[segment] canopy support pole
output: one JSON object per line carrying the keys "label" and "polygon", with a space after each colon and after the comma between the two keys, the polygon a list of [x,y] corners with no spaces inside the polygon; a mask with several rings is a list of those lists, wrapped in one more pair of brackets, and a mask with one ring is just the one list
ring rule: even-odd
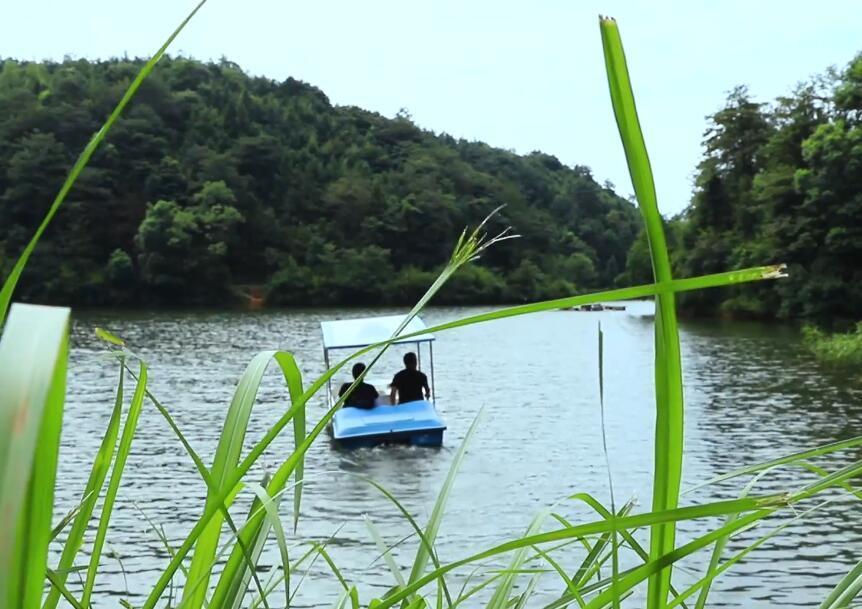
{"label": "canopy support pole", "polygon": [[431,401],[436,404],[436,387],[434,377],[434,371],[433,348],[433,342],[428,341],[429,351],[430,368],[431,380]]}
{"label": "canopy support pole", "polygon": [[[330,408],[332,407],[333,403],[332,391],[331,380],[331,375],[327,381],[327,402]],[[329,356],[329,350],[324,346],[324,359],[326,370],[328,371],[330,367]]]}

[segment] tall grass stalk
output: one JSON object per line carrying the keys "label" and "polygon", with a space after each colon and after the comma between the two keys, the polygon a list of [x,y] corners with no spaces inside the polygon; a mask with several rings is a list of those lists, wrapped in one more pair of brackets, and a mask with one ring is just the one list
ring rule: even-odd
{"label": "tall grass stalk", "polygon": [[[656,409],[653,492],[652,508],[656,511],[671,509],[678,505],[682,473],[683,437],[683,392],[680,347],[674,293],[656,295],[655,338],[655,375]],[[600,18],[600,27],[611,99],[634,190],[645,224],[656,283],[668,283],[673,280],[662,220],[659,210],[651,167],[639,121],[620,34],[615,19]],[[675,523],[661,523],[651,527],[650,554],[654,560],[674,549]],[[671,567],[656,573],[649,578],[648,609],[660,609],[665,606],[670,587]]]}

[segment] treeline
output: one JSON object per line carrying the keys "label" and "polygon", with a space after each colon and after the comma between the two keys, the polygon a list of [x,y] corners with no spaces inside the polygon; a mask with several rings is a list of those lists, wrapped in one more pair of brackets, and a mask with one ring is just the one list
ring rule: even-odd
{"label": "treeline", "polygon": [[[23,300],[84,305],[189,304],[223,305],[252,285],[274,304],[331,304],[410,303],[424,291],[446,260],[462,228],[475,225],[498,205],[506,205],[487,227],[491,234],[510,226],[522,237],[495,249],[454,279],[441,298],[453,303],[488,303],[545,298],[613,285],[624,266],[627,253],[640,227],[636,209],[606,185],[597,184],[587,167],[566,167],[553,156],[537,153],[525,156],[417,128],[406,111],[391,119],[358,108],[333,106],[320,90],[290,78],[283,82],[250,77],[231,62],[205,63],[183,58],[163,59],[82,174],[25,273],[18,295]],[[44,214],[79,151],[108,114],[142,64],[136,60],[33,62],[5,60],[0,68],[0,276],[5,276]]]}
{"label": "treeline", "polygon": [[[731,92],[723,108],[712,115],[704,138],[704,156],[699,165],[691,205],[683,215],[670,223],[676,270],[680,276],[691,276],[770,263],[787,262],[790,277],[781,281],[683,295],[681,302],[691,313],[780,319],[803,318],[822,321],[862,319],[862,54],[841,71],[831,71],[799,86],[789,95],[768,104],[757,102],[743,86]],[[649,279],[650,273],[645,240],[640,237],[629,254],[626,273],[636,279]]]}

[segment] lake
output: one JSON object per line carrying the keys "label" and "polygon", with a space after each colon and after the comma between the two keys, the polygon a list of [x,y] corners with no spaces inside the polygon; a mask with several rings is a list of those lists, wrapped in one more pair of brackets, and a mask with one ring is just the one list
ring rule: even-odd
{"label": "lake", "polygon": [[[600,320],[605,338],[604,378],[607,439],[616,505],[635,497],[638,511],[649,511],[653,450],[653,329],[649,303],[631,303],[627,312],[551,312],[463,328],[438,335],[434,349],[437,405],[448,425],[442,450],[393,447],[342,452],[322,436],[307,455],[307,481],[298,533],[290,542],[323,541],[348,580],[358,584],[363,602],[384,593],[393,581],[368,532],[363,514],[371,518],[391,545],[410,535],[410,528],[380,493],[355,475],[369,476],[387,488],[424,524],[457,449],[479,411],[483,416],[451,495],[436,545],[442,562],[449,562],[523,533],[536,513],[576,492],[588,491],[605,502],[608,498],[608,474],[603,453],[598,384],[597,325]],[[117,371],[92,333],[95,326],[110,328],[150,364],[150,389],[170,411],[205,463],[210,464],[234,386],[251,357],[260,350],[279,348],[295,352],[307,383],[324,371],[319,324],[320,320],[394,313],[393,309],[355,310],[333,309],[247,312],[78,312],[74,322],[69,387],[59,475],[58,504],[64,512],[78,502],[112,407]],[[862,426],[862,387],[856,380],[822,369],[803,348],[796,330],[773,325],[714,321],[682,323],[682,340],[686,398],[686,447],[684,489],[734,468],[859,434]],[[169,558],[142,514],[164,528],[170,540],[181,540],[199,516],[206,490],[184,450],[154,407],[145,405],[110,529],[104,566],[97,581],[97,605],[118,606],[113,593],[138,604]],[[716,582],[710,607],[816,607],[830,587],[857,561],[862,520],[852,501],[834,492],[831,504],[796,522]],[[287,408],[287,392],[274,365],[261,387],[245,446],[257,440]],[[297,596],[297,606],[331,606],[341,590],[322,560],[313,565]],[[762,493],[796,489],[811,478],[798,470],[778,469],[756,487]],[[747,480],[739,479],[684,496],[683,504],[737,496]],[[267,452],[255,474],[274,470],[292,449],[290,428]],[[474,308],[430,308],[423,318],[431,325],[481,311]],[[564,590],[560,578],[549,572],[541,581],[536,601],[553,601]],[[674,572],[678,589],[697,580],[706,559],[702,556]],[[580,504],[562,500],[556,511],[580,523],[597,519]],[[732,552],[794,515],[788,511],[730,544]],[[405,349],[397,349],[382,360],[372,377],[390,379]],[[397,562],[408,572],[417,544],[410,538],[392,552]],[[680,527],[682,541],[721,523],[714,520]],[[308,407],[312,424],[326,411],[322,395]],[[835,468],[861,456],[845,453],[819,463]],[[274,542],[261,561],[264,566],[280,563]],[[281,514],[289,531],[291,501],[284,501]],[[575,552],[564,564],[574,566],[584,554]],[[643,590],[628,600],[636,607]],[[284,595],[273,593],[274,608]]]}

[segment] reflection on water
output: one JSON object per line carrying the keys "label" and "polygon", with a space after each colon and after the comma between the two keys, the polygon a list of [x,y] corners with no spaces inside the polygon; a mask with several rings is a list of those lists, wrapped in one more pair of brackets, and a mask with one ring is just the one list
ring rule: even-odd
{"label": "reflection on water", "polygon": [[[640,511],[649,509],[653,450],[652,319],[631,314],[646,305],[638,302],[625,313],[552,312],[460,329],[439,335],[435,348],[438,406],[449,426],[442,450],[397,447],[339,452],[323,438],[309,451],[307,483],[298,539],[328,541],[333,558],[366,599],[383,593],[393,583],[369,536],[362,516],[367,513],[392,545],[411,533],[393,505],[357,475],[372,477],[392,492],[422,523],[428,516],[456,449],[481,409],[485,414],[453,491],[437,543],[441,561],[450,561],[522,533],[537,512],[576,491],[588,491],[605,501],[608,497],[598,405],[596,324],[601,319],[605,337],[606,427],[617,503],[635,496]],[[117,372],[101,355],[92,327],[103,324],[127,339],[132,349],[149,361],[151,386],[205,461],[210,463],[234,384],[253,355],[263,349],[282,348],[294,351],[307,381],[323,372],[319,320],[387,313],[392,311],[313,310],[251,313],[80,313],[76,320],[58,494],[61,511],[76,504],[110,412]],[[684,323],[682,340],[687,401],[685,487],[730,469],[860,433],[860,387],[817,366],[801,347],[794,331],[761,324]],[[139,511],[162,526],[171,540],[181,540],[199,516],[206,491],[191,462],[156,411],[148,406],[142,416],[109,534],[109,547],[119,558],[106,557],[97,585],[102,606],[115,606],[109,591],[139,602],[169,557]],[[862,519],[846,517],[850,502],[833,493],[835,501],[816,514],[797,522],[715,583],[712,607],[813,607],[858,557],[851,552],[862,532]],[[245,445],[261,437],[286,408],[286,392],[277,371],[270,370],[260,391]],[[341,590],[322,562],[313,566],[297,598],[300,606],[330,606]],[[799,488],[806,475],[783,469],[763,481],[761,492]],[[275,468],[292,447],[289,431],[268,450],[254,476]],[[734,496],[744,483],[730,482],[685,496],[684,503]],[[704,560],[698,558],[676,571],[677,587],[696,582]],[[436,308],[424,315],[428,323],[439,323],[477,310]],[[554,600],[562,590],[559,580],[547,574],[537,600]],[[411,539],[392,552],[397,562],[408,571],[416,545]],[[374,376],[386,378],[398,368],[401,350],[386,355]],[[581,521],[596,519],[584,508],[564,501],[557,510]],[[737,550],[782,520],[774,519],[763,528],[745,533],[729,547]],[[310,406],[309,420],[314,424],[325,409],[322,397]],[[679,535],[686,541],[705,529],[686,522]],[[279,564],[277,549],[273,546],[261,563]],[[248,503],[245,494],[238,500],[238,515]],[[634,607],[644,594],[640,590],[631,600]],[[861,455],[841,455],[839,464]],[[287,523],[290,501],[281,507]],[[581,554],[562,562],[574,566]]]}

